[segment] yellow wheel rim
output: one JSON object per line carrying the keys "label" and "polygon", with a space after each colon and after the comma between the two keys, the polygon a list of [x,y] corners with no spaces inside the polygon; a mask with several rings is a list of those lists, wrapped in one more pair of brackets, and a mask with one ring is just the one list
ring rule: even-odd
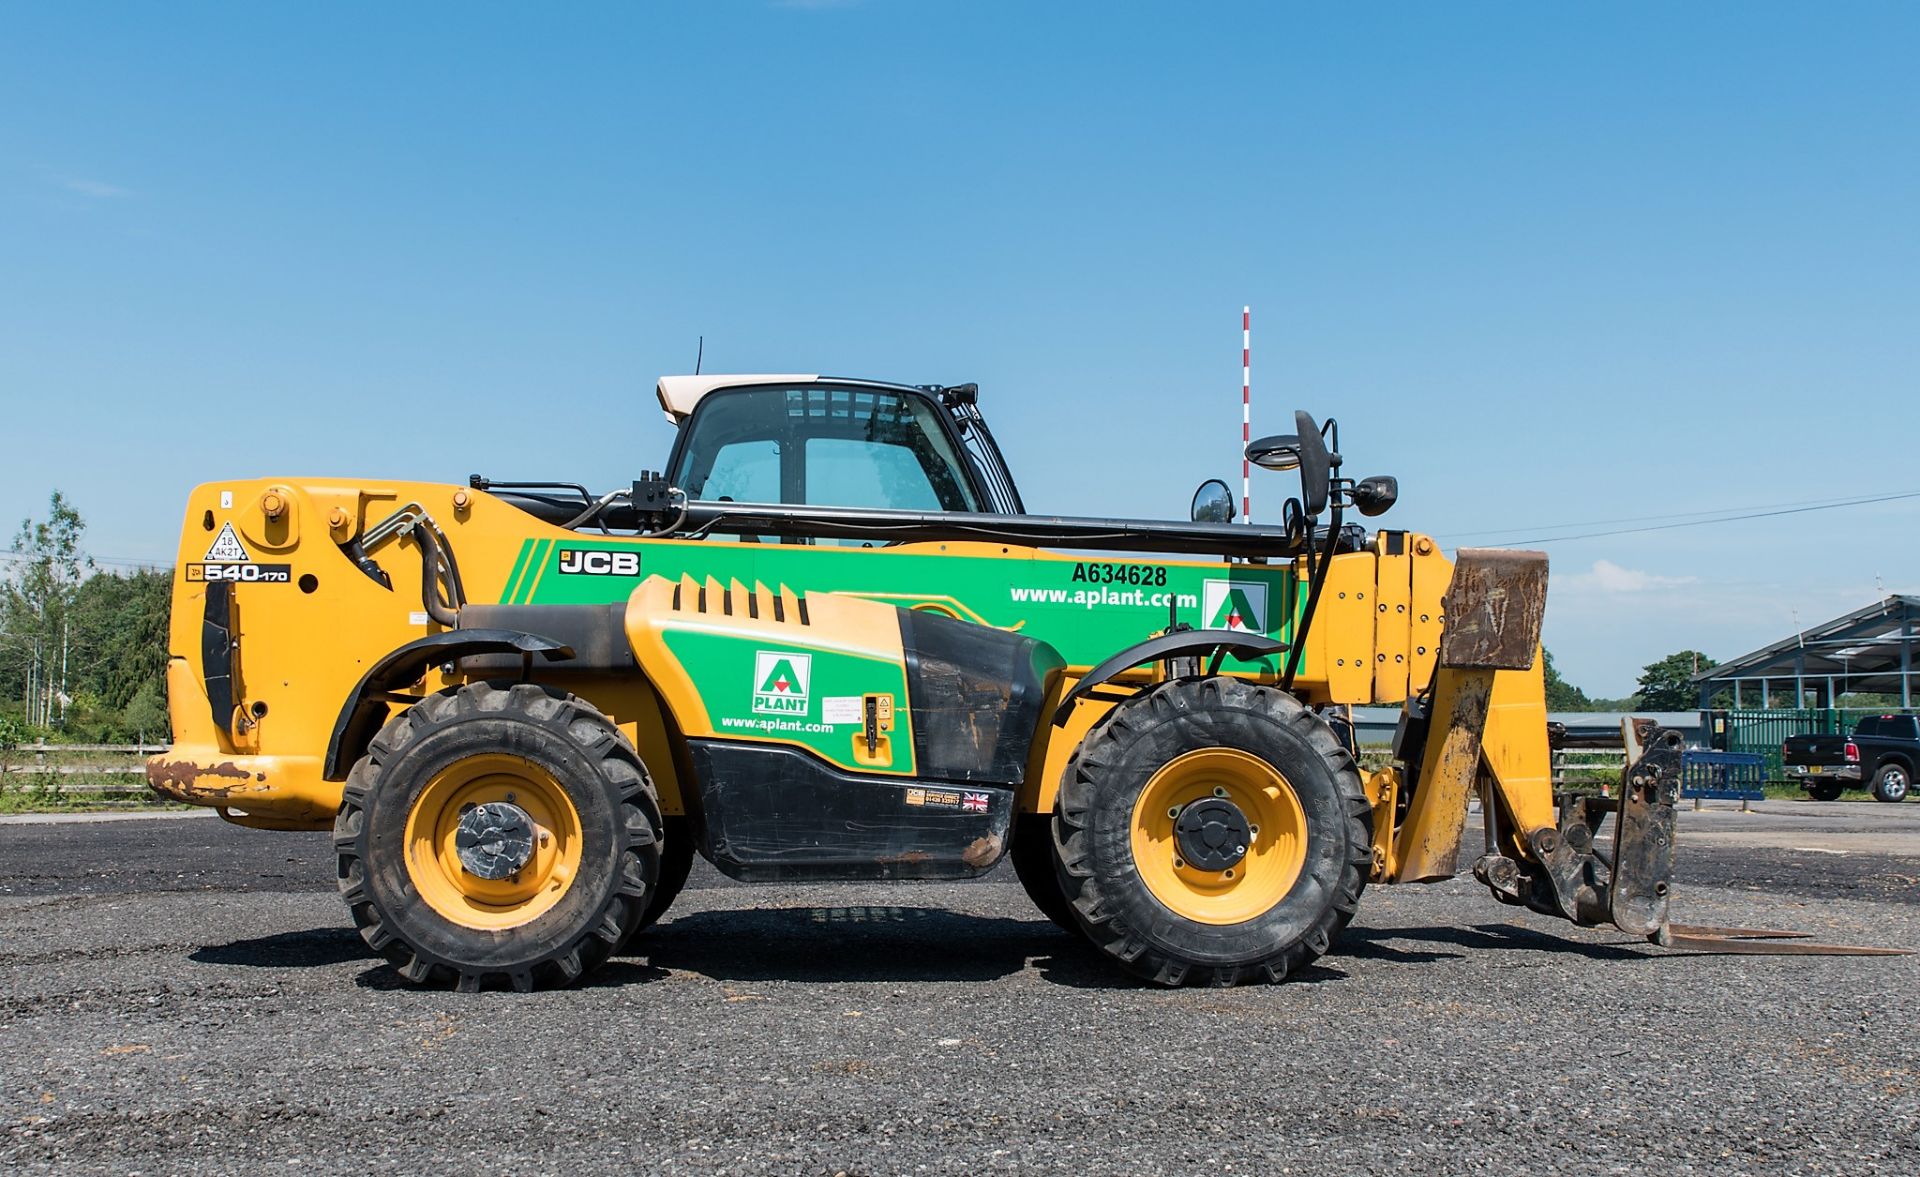
{"label": "yellow wheel rim", "polygon": [[[581,822],[577,809],[553,775],[531,761],[502,753],[468,757],[434,775],[409,811],[405,829],[406,863],[409,876],[420,897],[440,915],[465,928],[501,930],[529,923],[561,901],[578,874],[582,858]],[[474,806],[499,802],[517,806],[532,820],[532,853],[518,873],[494,881],[472,873],[464,867],[455,842],[463,815]]]}
{"label": "yellow wheel rim", "polygon": [[[1294,789],[1280,772],[1257,756],[1232,748],[1208,748],[1185,753],[1158,769],[1143,789],[1133,811],[1131,846],[1136,870],[1154,896],[1175,914],[1204,924],[1229,925],[1246,922],[1267,912],[1287,895],[1302,872],[1306,857],[1307,825],[1305,812]],[[1245,855],[1229,869],[1208,871],[1184,860],[1176,832],[1178,810],[1212,796],[1227,800],[1239,808],[1252,830]]]}

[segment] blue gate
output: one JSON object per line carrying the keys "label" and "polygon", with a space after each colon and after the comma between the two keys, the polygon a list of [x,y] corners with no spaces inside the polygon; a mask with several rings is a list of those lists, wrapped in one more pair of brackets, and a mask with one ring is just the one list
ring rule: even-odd
{"label": "blue gate", "polygon": [[1763,800],[1768,768],[1767,756],[1754,753],[1724,752],[1688,750],[1683,755],[1681,794],[1682,798],[1752,801]]}

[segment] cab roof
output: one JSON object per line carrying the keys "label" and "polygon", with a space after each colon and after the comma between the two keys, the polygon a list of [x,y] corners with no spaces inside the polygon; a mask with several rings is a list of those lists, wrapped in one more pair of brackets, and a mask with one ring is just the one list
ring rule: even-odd
{"label": "cab roof", "polygon": [[660,377],[657,384],[658,399],[669,421],[677,427],[692,413],[700,400],[715,390],[739,386],[812,383],[820,379],[818,374],[749,374],[745,375],[704,374],[700,375],[673,375]]}

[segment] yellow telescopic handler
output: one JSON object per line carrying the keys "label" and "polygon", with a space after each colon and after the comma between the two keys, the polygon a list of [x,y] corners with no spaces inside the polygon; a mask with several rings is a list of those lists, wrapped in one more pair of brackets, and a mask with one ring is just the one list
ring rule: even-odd
{"label": "yellow telescopic handler", "polygon": [[[175,745],[147,767],[153,788],[252,828],[333,831],[340,889],[363,936],[411,982],[463,988],[564,986],[594,969],[667,910],[697,854],[738,880],[954,879],[989,872],[1006,856],[1040,911],[1135,974],[1163,985],[1280,981],[1330,948],[1370,885],[1448,880],[1460,869],[1470,797],[1480,798],[1487,846],[1469,868],[1497,899],[1584,925],[1612,925],[1658,944],[1718,951],[1853,951],[1747,929],[1690,929],[1668,922],[1682,740],[1675,732],[1639,725],[1618,789],[1554,794],[1539,651],[1548,569],[1541,553],[1463,550],[1450,562],[1428,536],[1360,525],[1394,505],[1394,479],[1343,477],[1337,425],[1297,414],[1296,433],[1253,442],[1250,458],[1301,478],[1280,526],[1236,525],[1225,484],[1203,484],[1186,523],[1028,514],[977,404],[977,389],[783,375],[663,377],[658,399],[678,432],[664,470],[599,495],[575,483],[471,480],[468,485],[281,478],[211,482],[191,492],[175,576],[168,685]],[[1390,764],[1363,772],[1347,711],[1355,704],[1404,707]]]}

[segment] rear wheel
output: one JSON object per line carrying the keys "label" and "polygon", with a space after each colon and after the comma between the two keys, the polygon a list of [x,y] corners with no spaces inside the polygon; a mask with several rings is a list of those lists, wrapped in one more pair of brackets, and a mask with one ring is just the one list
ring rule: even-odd
{"label": "rear wheel", "polygon": [[632,745],[605,716],[581,699],[539,685],[475,683],[422,701],[388,722],[350,773],[335,827],[339,885],[364,939],[412,982],[473,990],[497,981],[521,990],[570,983],[597,966],[642,922],[661,871],[662,825],[656,793]]}
{"label": "rear wheel", "polygon": [[1902,801],[1907,797],[1911,787],[1910,777],[1906,768],[1902,765],[1890,763],[1882,766],[1876,773],[1873,780],[1872,791],[1875,798],[1881,802],[1896,803]]}
{"label": "rear wheel", "polygon": [[1371,866],[1371,811],[1352,757],[1327,725],[1291,696],[1272,688],[1215,676],[1162,683],[1119,705],[1091,732],[1069,763],[1056,822],[1057,874],[1077,920],[1091,940],[1131,971],[1156,983],[1229,985],[1251,980],[1278,981],[1323,953],[1352,916]]}

